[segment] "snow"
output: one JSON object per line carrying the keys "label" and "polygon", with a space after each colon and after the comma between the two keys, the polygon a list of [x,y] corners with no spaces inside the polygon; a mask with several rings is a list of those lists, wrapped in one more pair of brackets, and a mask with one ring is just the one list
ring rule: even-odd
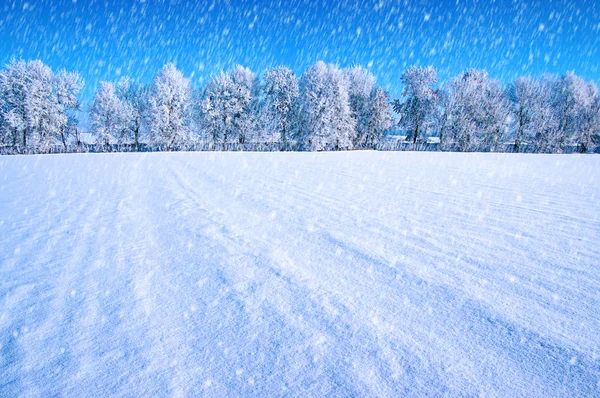
{"label": "snow", "polygon": [[302,153],[206,153],[95,154],[0,157],[0,396],[8,396],[346,396],[600,396],[600,205],[600,156],[384,152]]}

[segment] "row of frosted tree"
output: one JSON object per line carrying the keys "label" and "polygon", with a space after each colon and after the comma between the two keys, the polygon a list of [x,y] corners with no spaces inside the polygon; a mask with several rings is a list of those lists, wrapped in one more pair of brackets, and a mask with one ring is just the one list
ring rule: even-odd
{"label": "row of frosted tree", "polygon": [[78,97],[84,83],[77,72],[61,71],[55,73],[40,61],[13,61],[0,72],[0,143],[14,152],[48,152],[80,147],[82,134],[77,117],[82,112],[89,112],[89,131],[95,138],[95,150],[177,150],[193,148],[197,143],[207,143],[209,149],[230,149],[249,144],[269,143],[282,150],[338,150],[380,148],[384,134],[398,129],[415,148],[433,137],[440,137],[436,149],[466,151],[562,152],[573,147],[582,152],[588,152],[597,144],[600,132],[600,100],[597,87],[570,72],[562,76],[520,77],[505,87],[482,70],[468,70],[440,85],[434,68],[411,67],[400,76],[403,87],[401,98],[391,101],[370,72],[362,67],[343,69],[319,61],[298,77],[287,67],[277,67],[266,72],[260,79],[250,69],[238,66],[211,79],[203,88],[193,89],[190,81],[171,63],[163,67],[149,86],[124,77],[117,82],[101,82],[88,109],[82,109]]}
{"label": "row of frosted tree", "polygon": [[527,76],[517,78],[504,88],[498,80],[490,78],[484,70],[468,70],[455,77],[439,88],[436,69],[411,67],[401,77],[404,87],[402,100],[394,100],[393,107],[400,117],[399,125],[407,134],[407,138],[415,143],[432,133],[439,137],[439,148],[450,148],[461,151],[498,151],[508,146],[515,152],[521,152],[526,144],[531,152],[563,152],[569,147],[577,147],[580,152],[588,152],[592,145],[600,144],[600,99],[595,82],[588,82],[571,72],[561,76],[547,75],[537,78]]}

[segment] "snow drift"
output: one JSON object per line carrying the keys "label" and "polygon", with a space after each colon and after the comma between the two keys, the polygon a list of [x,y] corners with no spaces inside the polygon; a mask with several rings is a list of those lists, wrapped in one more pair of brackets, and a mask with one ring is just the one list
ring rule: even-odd
{"label": "snow drift", "polygon": [[600,156],[353,152],[349,153],[178,153],[18,156],[0,158],[0,396],[150,396],[155,395],[258,396],[402,396],[407,395],[600,396],[600,205]]}

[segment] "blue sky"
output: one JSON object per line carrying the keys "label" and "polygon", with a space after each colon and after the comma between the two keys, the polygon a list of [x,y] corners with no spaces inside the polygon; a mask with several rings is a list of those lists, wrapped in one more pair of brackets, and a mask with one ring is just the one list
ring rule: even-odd
{"label": "blue sky", "polygon": [[484,68],[493,76],[506,81],[523,74],[562,73],[570,69],[586,78],[600,82],[600,7],[597,1],[427,1],[332,1],[328,0],[264,1],[134,1],[30,0],[0,2],[0,63],[5,64],[12,58],[41,59],[55,69],[62,68],[79,71],[87,82],[83,97],[90,98],[99,80],[115,80],[126,74],[147,83],[162,65],[172,61],[192,79],[194,86],[199,87],[212,75],[241,63],[259,73],[272,66],[287,65],[300,74],[306,67],[320,59],[345,67],[357,64],[369,67],[392,96],[397,96],[401,89],[398,76],[411,64],[436,66],[443,81],[469,67]]}

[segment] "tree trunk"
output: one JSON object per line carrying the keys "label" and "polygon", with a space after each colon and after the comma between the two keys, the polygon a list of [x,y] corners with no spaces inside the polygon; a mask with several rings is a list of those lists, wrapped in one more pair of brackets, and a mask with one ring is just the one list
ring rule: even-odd
{"label": "tree trunk", "polygon": [[134,131],[134,140],[135,144],[136,152],[139,152],[139,127],[136,126],[135,130]]}
{"label": "tree trunk", "polygon": [[523,111],[524,110],[520,109],[519,114],[519,125],[515,139],[514,150],[514,152],[519,153],[520,151],[521,142],[523,135]]}
{"label": "tree trunk", "polygon": [[223,151],[226,151],[227,138],[228,134],[227,127],[227,118],[224,116],[222,119],[224,128],[223,133]]}
{"label": "tree trunk", "polygon": [[167,145],[166,151],[169,152],[170,152],[172,147],[174,144],[176,139],[176,135],[174,134],[173,133],[173,137]]}
{"label": "tree trunk", "polygon": [[418,138],[419,131],[419,127],[420,121],[418,117],[417,119],[414,131],[413,132],[413,149],[416,150],[417,136]]}
{"label": "tree trunk", "polygon": [[567,129],[568,125],[567,121],[563,121],[565,122],[561,122],[561,126],[560,130],[561,134],[559,138],[559,148],[561,152],[564,152],[565,146],[566,148],[567,134]]}
{"label": "tree trunk", "polygon": [[65,151],[66,152],[67,152],[67,148],[66,139],[64,131],[64,127],[62,128],[61,129],[61,138]]}
{"label": "tree trunk", "polygon": [[[519,153],[520,152],[521,140],[521,134],[523,133],[518,131],[517,134],[516,138],[515,136],[514,151],[515,153]],[[521,129],[519,126],[519,130]]]}
{"label": "tree trunk", "polygon": [[81,144],[79,133],[79,130],[76,126],[75,128],[75,132],[76,144],[78,148],[82,145]]}
{"label": "tree trunk", "polygon": [[591,138],[589,134],[587,128],[582,135],[581,149],[581,153],[586,153],[588,150],[588,143],[590,142]]}
{"label": "tree trunk", "polygon": [[463,139],[462,146],[462,152],[469,152],[470,146],[470,133],[467,133]]}

